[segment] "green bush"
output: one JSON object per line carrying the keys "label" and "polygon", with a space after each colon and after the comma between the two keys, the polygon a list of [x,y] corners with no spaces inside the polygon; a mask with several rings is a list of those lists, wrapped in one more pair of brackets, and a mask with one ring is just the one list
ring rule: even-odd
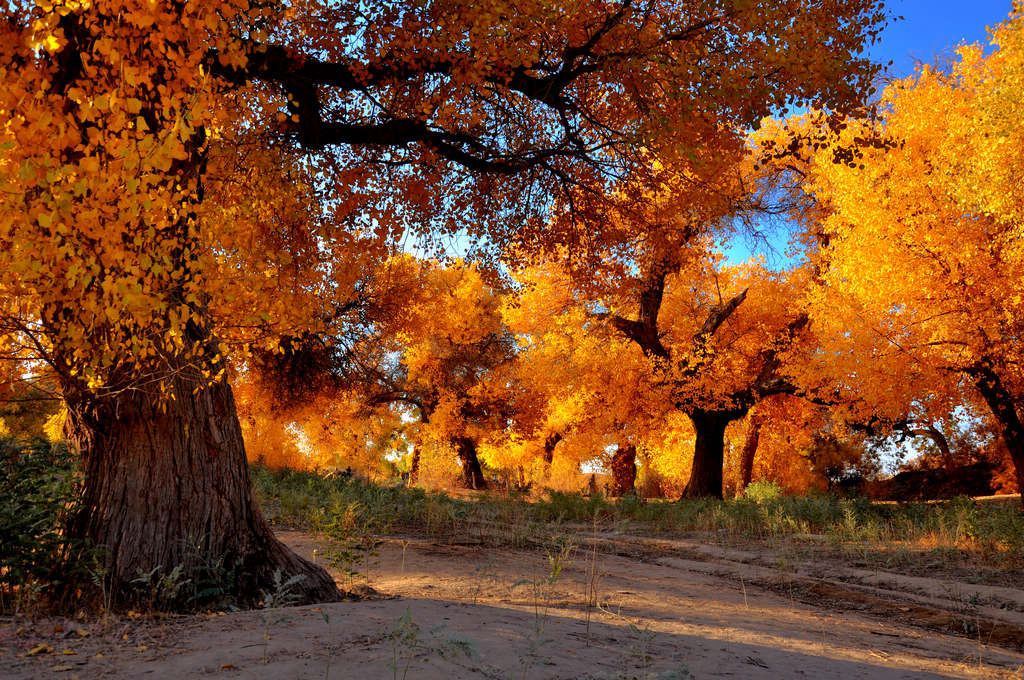
{"label": "green bush", "polygon": [[616,514],[614,511],[615,507],[600,494],[586,495],[576,492],[564,492],[550,490],[546,491],[546,498],[533,504],[533,510],[537,518],[542,521],[592,521],[595,516],[606,519]]}
{"label": "green bush", "polygon": [[768,502],[775,502],[782,498],[783,494],[783,490],[779,485],[772,481],[764,480],[758,480],[749,484],[744,491],[743,498],[761,504]]}
{"label": "green bush", "polygon": [[61,444],[53,444],[41,439],[26,441],[3,438],[0,442],[0,611],[17,612],[60,597],[78,582],[87,581],[91,553],[83,543],[68,540],[64,529],[77,508],[77,489],[80,479],[76,458]]}

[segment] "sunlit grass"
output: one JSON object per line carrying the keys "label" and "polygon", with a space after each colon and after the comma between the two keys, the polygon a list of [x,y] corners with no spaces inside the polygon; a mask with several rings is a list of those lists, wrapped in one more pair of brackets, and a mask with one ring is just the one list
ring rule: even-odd
{"label": "sunlit grass", "polygon": [[1024,515],[1016,503],[979,503],[967,497],[940,503],[877,503],[865,498],[844,498],[826,495],[786,496],[770,485],[755,485],[745,497],[729,500],[644,501],[632,495],[618,499],[547,490],[538,498],[483,494],[471,499],[452,497],[443,493],[288,470],[274,472],[258,466],[253,468],[256,491],[267,517],[277,524],[317,530],[332,518],[344,513],[358,528],[384,535],[420,535],[437,540],[471,541],[485,545],[523,547],[537,543],[557,532],[581,532],[592,526],[640,536],[689,538],[718,545],[752,543],[792,547],[849,556],[852,564],[875,565],[914,571],[928,568],[968,569],[973,566],[1017,570],[1024,568]]}

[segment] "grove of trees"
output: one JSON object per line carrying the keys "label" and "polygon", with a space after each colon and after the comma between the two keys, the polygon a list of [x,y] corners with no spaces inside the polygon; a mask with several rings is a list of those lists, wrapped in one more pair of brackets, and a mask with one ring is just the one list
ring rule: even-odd
{"label": "grove of trees", "polygon": [[[296,575],[304,602],[338,597],[332,577],[276,540],[254,501],[247,460],[418,478],[444,473],[471,487],[580,484],[582,465],[612,471],[609,492],[630,494],[638,483],[668,497],[721,497],[763,477],[805,491],[870,458],[866,441],[887,434],[930,438],[950,465],[966,428],[982,429],[994,455],[1024,489],[1024,155],[1024,14],[1015,13],[993,33],[994,48],[964,47],[949,68],[926,68],[875,93],[879,67],[863,55],[889,18],[881,0],[594,0],[576,3],[391,0],[373,3],[95,0],[10,0],[0,7],[0,388],[5,429],[39,429],[42,417],[17,405],[53,397],[61,410],[51,421],[82,461],[82,504],[67,533],[103,548],[106,571],[121,594],[139,573],[172,569],[201,553],[229,558],[251,596]],[[792,249],[782,267],[727,258],[724,248],[772,223],[789,225]]]}

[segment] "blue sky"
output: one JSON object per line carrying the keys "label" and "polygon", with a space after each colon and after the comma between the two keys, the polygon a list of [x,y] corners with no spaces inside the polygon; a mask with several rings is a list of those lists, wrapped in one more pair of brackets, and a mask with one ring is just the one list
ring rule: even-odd
{"label": "blue sky", "polygon": [[929,63],[937,56],[954,48],[961,42],[988,42],[987,28],[1005,20],[1012,8],[1012,0],[887,0],[887,8],[892,14],[904,16],[904,20],[890,23],[881,36],[881,41],[868,52],[875,60],[886,62],[892,59],[891,75],[903,77],[913,73],[915,59]]}
{"label": "blue sky", "polygon": [[[872,46],[868,53],[874,60],[882,63],[893,62],[886,75],[896,78],[911,76],[918,62],[931,63],[938,58],[951,56],[956,47],[963,43],[976,43],[988,44],[988,28],[1006,19],[1012,8],[1012,0],[887,0],[886,7],[889,13],[903,18],[891,22],[885,29],[878,43]],[[743,261],[755,253],[764,254],[769,267],[785,268],[789,262],[785,255],[788,238],[783,232],[786,225],[765,225],[768,240],[752,239],[737,234],[725,248],[727,256],[732,261]]]}

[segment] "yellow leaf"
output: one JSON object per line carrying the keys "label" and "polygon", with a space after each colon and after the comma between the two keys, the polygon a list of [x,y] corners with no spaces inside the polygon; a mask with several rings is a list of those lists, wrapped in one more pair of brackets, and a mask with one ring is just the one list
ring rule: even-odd
{"label": "yellow leaf", "polygon": [[99,173],[100,167],[99,159],[94,156],[90,156],[85,158],[80,162],[80,166],[84,172],[91,174]]}

